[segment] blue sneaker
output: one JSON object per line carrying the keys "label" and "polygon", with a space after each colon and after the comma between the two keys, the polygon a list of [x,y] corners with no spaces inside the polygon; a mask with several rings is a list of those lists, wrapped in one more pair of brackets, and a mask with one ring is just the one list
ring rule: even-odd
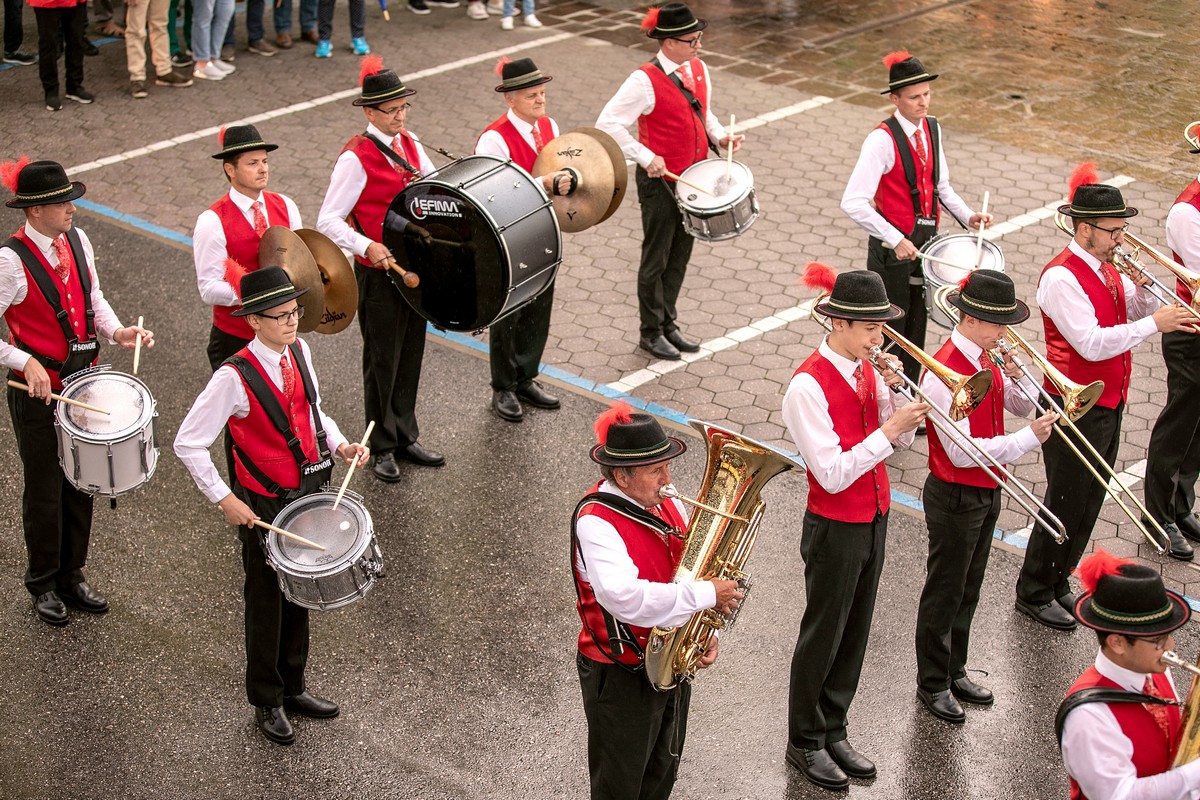
{"label": "blue sneaker", "polygon": [[315,56],[318,58],[332,58],[332,46],[330,40],[319,40],[316,47]]}
{"label": "blue sneaker", "polygon": [[359,56],[370,54],[370,48],[365,39],[360,37],[352,39],[352,48],[355,55],[361,55]]}

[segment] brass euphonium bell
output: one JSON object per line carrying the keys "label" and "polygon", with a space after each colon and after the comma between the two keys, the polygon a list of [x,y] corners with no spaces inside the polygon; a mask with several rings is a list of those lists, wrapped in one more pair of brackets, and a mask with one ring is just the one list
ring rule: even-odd
{"label": "brass euphonium bell", "polygon": [[1176,751],[1173,755],[1173,766],[1177,767],[1195,760],[1200,754],[1200,704],[1200,692],[1197,692],[1197,685],[1200,681],[1200,668],[1183,659],[1174,651],[1165,651],[1160,658],[1164,663],[1181,668],[1192,674],[1192,680],[1188,694],[1181,710],[1180,735]]}

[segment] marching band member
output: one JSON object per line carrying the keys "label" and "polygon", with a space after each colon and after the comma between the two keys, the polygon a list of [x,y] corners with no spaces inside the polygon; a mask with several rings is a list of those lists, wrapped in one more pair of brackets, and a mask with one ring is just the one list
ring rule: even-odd
{"label": "marching band member", "polygon": [[[350,466],[368,457],[369,450],[346,440],[333,420],[321,410],[319,389],[308,345],[296,336],[303,309],[296,300],[308,290],[296,290],[281,267],[267,267],[243,276],[239,288],[243,305],[232,313],[248,322],[256,338],[216,370],[181,424],[173,448],[205,496],[219,507],[230,524],[238,526],[245,577],[246,688],[249,703],[255,707],[257,724],[266,737],[279,745],[291,744],[295,735],[286,711],[314,718],[333,718],[340,712],[336,704],[307,692],[304,675],[309,645],[308,609],[289,602],[281,592],[274,570],[267,564],[262,535],[251,526],[256,519],[273,520],[287,503],[316,491],[328,480],[332,470],[331,450]],[[217,473],[208,450],[227,424],[233,441],[237,480],[232,490]]]}
{"label": "marching band member", "polygon": [[785,759],[815,785],[831,790],[846,789],[849,777],[874,778],[876,765],[856,751],[847,738],[847,714],[858,685],[884,559],[890,493],[885,460],[896,446],[908,447],[929,406],[913,401],[897,408],[888,387],[899,385],[901,378],[891,368],[880,374],[869,362],[871,348],[883,346],[883,324],[900,318],[904,312],[888,301],[882,278],[863,269],[837,275],[825,265],[810,264],[804,280],[810,286],[832,291],[814,310],[830,319],[831,330],[819,347],[795,372],[783,401],[783,418],[806,466],[809,492],[801,542],[801,555],[804,560],[806,605],[792,662],[789,703],[789,739]]}
{"label": "marching band member", "polygon": [[[695,240],[686,230],[674,194],[674,180],[666,177],[668,171],[676,175],[705,158],[714,141],[723,151],[731,146],[736,153],[746,137],[728,135],[711,110],[711,86],[708,67],[699,57],[702,33],[708,22],[696,18],[684,3],[671,3],[649,10],[641,26],[647,36],[660,41],[660,50],[652,60],[632,73],[601,112],[595,126],[612,135],[628,159],[637,162],[636,178],[644,235],[638,278],[640,329],[639,347],[660,359],[679,360],[682,352],[698,352],[699,345],[683,336],[676,321],[676,304]],[[636,141],[627,129],[636,122],[639,131]]]}
{"label": "marching band member", "polygon": [[108,611],[108,601],[90,586],[82,571],[86,561],[92,524],[93,497],[72,487],[61,470],[51,393],[62,391],[62,378],[96,364],[100,337],[131,350],[139,338],[146,347],[154,346],[153,332],[136,326],[123,326],[101,291],[91,242],[84,232],[73,225],[74,201],[86,193],[84,183],[70,181],[58,162],[21,160],[0,166],[4,184],[14,195],[5,206],[24,210],[25,224],[0,247],[0,310],[11,332],[10,342],[0,342],[0,363],[13,371],[11,377],[28,385],[28,391],[7,387],[7,400],[23,472],[22,519],[28,564],[24,580],[39,619],[52,626],[63,626],[69,621],[63,601],[85,612],[97,614]]}
{"label": "marching band member", "polygon": [[[927,317],[923,263],[918,257],[919,249],[937,234],[940,201],[954,217],[973,228],[992,223],[992,214],[974,213],[952,188],[941,140],[940,124],[928,114],[931,94],[930,83],[939,76],[928,72],[920,61],[905,51],[888,54],[882,61],[889,69],[889,86],[880,94],[887,94],[897,110],[867,135],[841,201],[841,209],[869,234],[867,268],[883,277],[889,300],[906,314],[896,325],[896,331],[924,350]],[[921,367],[908,353],[900,352],[899,357],[907,375],[917,377]]]}
{"label": "marching band member", "polygon": [[391,255],[382,243],[383,221],[391,201],[416,177],[434,169],[422,146],[406,129],[407,114],[412,104],[406,99],[417,92],[406,87],[393,70],[385,69],[379,56],[369,56],[361,62],[361,95],[352,103],[362,108],[368,124],[365,132],[350,138],[336,161],[318,220],[318,229],[340,247],[353,253],[359,294],[357,315],[363,342],[364,407],[366,419],[377,421],[369,443],[376,454],[372,472],[383,482],[400,481],[397,457],[424,466],[444,465],[444,455],[420,446],[415,408],[425,345],[426,324],[392,284],[387,263]]}
{"label": "marching band member", "polygon": [[[1002,489],[961,449],[968,444],[956,438],[948,442],[936,426],[929,431],[929,471],[922,496],[929,535],[927,573],[916,620],[917,696],[933,715],[959,725],[966,719],[959,701],[981,705],[993,704],[993,692],[971,681],[966,672],[971,627],[991,549],[992,536],[1001,508]],[[1005,434],[1004,412],[1027,417],[1035,408],[1038,390],[1007,354],[1003,369],[997,368],[987,352],[997,347],[1007,327],[1027,320],[1029,308],[1016,297],[1012,278],[999,271],[979,270],[970,273],[959,291],[948,293],[947,301],[960,311],[960,320],[934,359],[952,370],[966,376],[986,368],[994,380],[980,408],[956,424],[960,435],[1004,465],[1039,447],[1050,436],[1057,414],[1045,413],[1019,432]],[[952,405],[949,389],[937,376],[926,370],[920,386],[931,401],[948,414]],[[1013,384],[1022,380],[1025,392]]]}
{"label": "marching band member", "polygon": [[[1132,368],[1131,349],[1158,332],[1186,330],[1190,316],[1179,306],[1162,306],[1146,288],[1149,278],[1133,281],[1117,272],[1111,263],[1122,238],[1125,220],[1138,214],[1138,209],[1127,207],[1118,188],[1097,183],[1093,165],[1086,164],[1077,169],[1071,180],[1071,202],[1057,210],[1072,219],[1075,234],[1068,246],[1043,269],[1035,296],[1042,312],[1048,361],[1071,381],[1086,384],[1103,379],[1105,387],[1100,399],[1075,425],[1110,466],[1115,464],[1120,442],[1120,429]],[[1085,550],[1105,495],[1105,487],[1083,468],[1066,444],[1057,438],[1047,442],[1044,451],[1047,481],[1044,503],[1063,523],[1069,540],[1060,545],[1040,527],[1031,536],[1016,587],[1016,609],[1043,625],[1058,630],[1074,630],[1074,599],[1067,578]],[[1171,556],[1191,560],[1193,550],[1175,529],[1169,541]],[[1053,394],[1059,391],[1047,380],[1046,389]]]}
{"label": "marching band member", "polygon": [[1096,631],[1100,646],[1094,663],[1070,688],[1056,715],[1056,729],[1073,800],[1175,800],[1200,798],[1200,760],[1172,768],[1172,757],[1181,740],[1181,718],[1177,694],[1170,672],[1161,659],[1163,652],[1175,648],[1172,633],[1187,622],[1192,612],[1184,598],[1165,589],[1157,570],[1115,557],[1101,549],[1080,564],[1079,571],[1084,592],[1074,610],[1080,622]]}
{"label": "marching band member", "polygon": [[[683,625],[696,611],[712,608],[729,614],[743,595],[735,581],[671,581],[682,554],[688,513],[678,499],[663,500],[658,491],[671,484],[670,461],[687,450],[682,440],[667,436],[658,421],[619,402],[596,421],[598,443],[590,452],[603,477],[578,504],[572,518],[572,560],[578,612],[583,623],[578,639],[577,665],[588,726],[588,756],[592,800],[666,799],[674,784],[686,733],[690,686],[686,681],[667,692],[656,691],[644,675],[643,654],[651,627]],[[715,643],[699,664],[710,667],[719,653]]]}

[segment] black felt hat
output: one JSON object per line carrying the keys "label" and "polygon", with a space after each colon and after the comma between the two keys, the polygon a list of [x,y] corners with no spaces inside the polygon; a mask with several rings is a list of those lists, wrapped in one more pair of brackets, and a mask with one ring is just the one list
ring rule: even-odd
{"label": "black felt hat", "polygon": [[602,441],[591,449],[591,459],[600,464],[613,467],[633,467],[655,464],[675,458],[686,451],[686,445],[678,439],[667,435],[658,421],[650,414],[634,412],[623,403],[619,403],[599,417],[596,425],[598,436]]}
{"label": "black felt hat", "polygon": [[240,282],[241,308],[231,312],[233,316],[241,317],[262,312],[304,295],[309,289],[296,289],[287,274],[281,267],[271,265],[243,275]]}
{"label": "black felt hat", "polygon": [[360,82],[361,88],[360,97],[352,101],[354,106],[375,106],[393,99],[397,99],[413,95],[416,91],[405,86],[400,78],[393,70],[383,68],[382,58],[375,56],[368,56],[363,62],[360,71]]}
{"label": "black felt hat", "polygon": [[903,87],[918,83],[936,80],[939,74],[929,74],[920,60],[905,51],[891,53],[883,59],[883,63],[889,67],[889,84],[887,89],[880,93],[885,95],[890,94]]}
{"label": "black felt hat", "polygon": [[959,309],[962,313],[994,324],[1005,325],[1017,324],[1028,319],[1030,313],[1026,304],[1016,298],[1014,282],[1005,273],[989,269],[977,269],[969,274],[963,288],[947,293],[947,302]]}
{"label": "black felt hat", "polygon": [[25,165],[16,176],[16,186],[13,198],[5,203],[9,208],[24,208],[68,202],[82,197],[86,191],[85,185],[81,182],[69,180],[62,165],[53,161],[36,161]]}
{"label": "black felt hat", "polygon": [[1189,620],[1191,608],[1180,595],[1166,590],[1159,572],[1147,566],[1116,558],[1104,551],[1098,551],[1079,565],[1080,574],[1085,584],[1095,587],[1080,596],[1075,607],[1075,615],[1084,626],[1100,631],[1144,637],[1158,636],[1176,630]]}
{"label": "black felt hat", "polygon": [[900,308],[889,301],[882,278],[876,273],[865,270],[856,270],[839,274],[836,278],[830,295],[815,307],[814,311],[828,317],[857,321],[889,321],[901,318],[905,314]]}
{"label": "black felt hat", "polygon": [[494,88],[496,92],[504,92],[515,91],[535,87],[553,80],[552,76],[543,74],[531,58],[524,58],[513,61],[504,61],[499,66],[499,72],[502,82]]}
{"label": "black felt hat", "polygon": [[1135,216],[1139,213],[1138,209],[1126,206],[1119,188],[1104,184],[1085,184],[1077,187],[1074,192],[1071,203],[1060,206],[1057,211],[1066,216],[1076,218],[1127,218]]}
{"label": "black felt hat", "polygon": [[648,37],[661,40],[681,37],[693,32],[701,31],[708,25],[706,20],[696,18],[689,7],[682,3],[670,3],[658,8],[651,8],[643,20],[641,27]]}
{"label": "black felt hat", "polygon": [[219,142],[221,146],[221,151],[212,155],[213,159],[226,159],[240,153],[256,150],[263,150],[269,152],[278,149],[278,145],[266,143],[254,125],[237,125],[222,128],[219,134]]}

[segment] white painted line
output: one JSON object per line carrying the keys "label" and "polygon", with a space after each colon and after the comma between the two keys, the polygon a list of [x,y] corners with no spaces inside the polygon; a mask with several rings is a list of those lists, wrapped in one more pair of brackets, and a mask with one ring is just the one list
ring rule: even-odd
{"label": "white painted line", "polygon": [[[1053,217],[1058,207],[1067,201],[1061,200],[1033,210],[1027,213],[1012,217],[988,228],[984,233],[985,239],[994,240],[1004,235],[1015,232],[1031,225]],[[1118,175],[1106,181],[1106,184],[1119,188],[1126,186],[1134,182],[1134,178],[1124,175]]]}
{"label": "white painted line", "polygon": [[831,98],[823,96],[817,96],[810,99],[744,120],[738,120],[736,128],[737,133],[748,130],[826,105],[833,102]]}
{"label": "white painted line", "polygon": [[[1131,465],[1123,471],[1116,475],[1124,485],[1131,489],[1145,478],[1146,460],[1144,459]],[[1109,487],[1112,492],[1118,493],[1121,491],[1119,486],[1115,480],[1110,479],[1109,483]],[[1105,502],[1109,502],[1112,496],[1106,495]],[[1131,502],[1126,504],[1132,506]]]}
{"label": "white painted line", "polygon": [[[571,33],[563,32],[522,42],[518,45],[493,50],[473,56],[442,64],[402,76],[403,81],[416,80],[480,63],[493,61],[499,57],[576,37]],[[74,176],[106,166],[126,161],[160,150],[216,135],[220,127],[209,127],[204,129],[179,135],[170,139],[140,146],[133,149],[68,168],[67,173]],[[355,88],[304,101],[235,121],[254,123],[268,120],[357,96],[360,89]]]}

